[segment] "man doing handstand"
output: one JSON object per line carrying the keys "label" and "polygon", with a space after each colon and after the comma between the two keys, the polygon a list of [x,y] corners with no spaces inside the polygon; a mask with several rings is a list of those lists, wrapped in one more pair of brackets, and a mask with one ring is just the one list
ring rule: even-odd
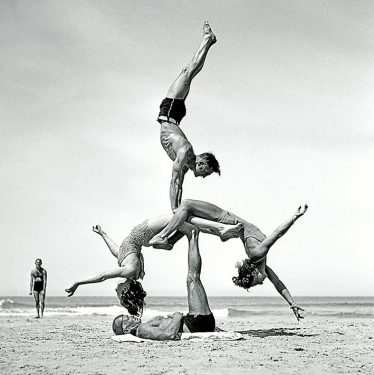
{"label": "man doing handstand", "polygon": [[210,153],[204,153],[196,156],[192,146],[179,126],[180,122],[186,113],[185,100],[189,92],[192,80],[202,69],[208,52],[211,46],[216,42],[216,38],[211,29],[207,21],[203,24],[203,38],[202,43],[190,62],[182,71],[178,77],[173,83],[167,92],[167,96],[162,102],[160,106],[160,111],[157,120],[161,125],[160,138],[161,143],[164,149],[173,162],[172,175],[169,192],[171,207],[173,212],[177,209],[181,202],[182,196],[182,187],[185,175],[189,169],[193,171],[196,178],[200,176],[204,178],[214,172],[220,174],[220,166],[214,155]]}
{"label": "man doing handstand", "polygon": [[176,312],[166,317],[158,316],[144,323],[137,317],[126,315],[120,315],[115,318],[113,322],[113,330],[116,335],[129,333],[141,338],[156,340],[180,340],[182,332],[212,332],[216,330],[215,323],[215,319],[210,309],[205,290],[200,279],[201,267],[202,263],[198,245],[198,230],[195,226],[189,234],[188,267],[187,283],[189,314],[185,315],[179,312]]}

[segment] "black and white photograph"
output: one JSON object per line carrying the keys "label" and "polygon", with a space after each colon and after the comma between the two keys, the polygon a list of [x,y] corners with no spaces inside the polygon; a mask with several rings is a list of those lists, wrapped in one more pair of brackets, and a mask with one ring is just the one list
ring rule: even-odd
{"label": "black and white photograph", "polygon": [[371,236],[374,219],[374,2],[367,0],[230,0],[226,1],[138,0],[82,0],[48,1],[4,0],[0,2],[0,108],[1,188],[0,359],[0,374],[61,374],[88,375],[149,374],[193,375],[238,374],[374,374],[374,252]]}

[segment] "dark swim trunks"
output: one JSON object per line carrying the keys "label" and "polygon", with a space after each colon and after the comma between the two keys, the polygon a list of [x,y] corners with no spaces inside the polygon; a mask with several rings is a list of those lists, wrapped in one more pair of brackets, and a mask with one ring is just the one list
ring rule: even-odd
{"label": "dark swim trunks", "polygon": [[39,292],[43,291],[44,288],[43,281],[35,281],[34,284],[34,288],[33,290],[37,292]]}
{"label": "dark swim trunks", "polygon": [[215,328],[215,319],[213,314],[212,313],[208,315],[196,315],[196,316],[188,314],[182,318],[184,323],[191,333],[198,332],[213,332]]}
{"label": "dark swim trunks", "polygon": [[[157,121],[161,123],[163,121],[169,121],[169,119],[171,119],[175,121],[177,125],[178,125],[186,114],[186,108],[185,104],[184,99],[177,99],[165,98],[160,105],[160,109],[159,116]],[[166,119],[162,121],[159,117],[162,116],[166,117]]]}

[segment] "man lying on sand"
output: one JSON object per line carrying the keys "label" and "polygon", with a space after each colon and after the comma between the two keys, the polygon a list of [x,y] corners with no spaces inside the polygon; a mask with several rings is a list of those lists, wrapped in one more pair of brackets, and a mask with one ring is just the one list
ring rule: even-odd
{"label": "man lying on sand", "polygon": [[201,267],[202,263],[198,245],[198,236],[199,230],[195,227],[191,226],[191,230],[188,236],[189,241],[187,286],[189,313],[184,316],[181,312],[176,312],[166,317],[160,316],[155,317],[143,324],[140,318],[122,314],[116,317],[113,322],[113,330],[116,335],[127,334],[129,333],[140,338],[156,340],[180,340],[182,332],[212,332],[219,329],[215,327],[215,319],[210,309],[205,290],[200,279]]}

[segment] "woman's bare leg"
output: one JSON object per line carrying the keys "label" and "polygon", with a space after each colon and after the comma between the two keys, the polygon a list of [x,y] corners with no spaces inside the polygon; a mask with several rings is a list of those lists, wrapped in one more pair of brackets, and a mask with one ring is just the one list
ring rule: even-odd
{"label": "woman's bare leg", "polygon": [[189,92],[191,83],[193,79],[202,69],[208,52],[211,46],[216,42],[216,38],[211,29],[207,21],[203,24],[203,39],[201,44],[199,48],[196,52],[189,64],[184,68],[178,77],[173,83],[169,89],[167,95],[168,98],[175,99],[185,99]]}
{"label": "woman's bare leg", "polygon": [[[167,237],[181,226],[190,217],[196,217],[216,222],[219,220],[222,214],[223,210],[217,206],[210,203],[204,201],[192,200],[183,200],[181,204],[178,208],[173,217],[165,228],[149,242],[151,245],[167,243]],[[237,224],[235,230],[240,230],[242,224]],[[213,228],[213,223],[211,229],[213,232],[218,228]]]}
{"label": "woman's bare leg", "polygon": [[190,223],[198,227],[201,232],[210,234],[215,235],[220,237],[222,241],[226,241],[231,238],[238,238],[243,227],[243,223],[239,223],[235,225],[221,223],[197,217],[191,217],[186,220]]}
{"label": "woman's bare leg", "polygon": [[[232,238],[238,238],[243,228],[243,224],[239,223],[235,225],[225,224],[220,223],[196,217],[187,218],[187,222],[192,224],[196,226],[201,232],[218,236],[224,242]],[[186,235],[178,230],[167,239],[168,243],[166,244],[173,246],[182,238]]]}
{"label": "woman's bare leg", "polygon": [[95,233],[99,234],[103,239],[114,257],[118,258],[119,246],[112,241],[107,234],[103,231],[99,225],[95,225],[97,226],[93,226],[92,229]]}
{"label": "woman's bare leg", "polygon": [[295,222],[299,218],[304,215],[308,208],[308,205],[305,204],[304,207],[300,206],[293,216],[281,225],[277,227],[273,233],[267,237],[259,244],[257,242],[256,246],[251,247],[250,241],[246,241],[246,251],[249,257],[255,262],[259,261],[265,257],[273,244],[286,233]]}

